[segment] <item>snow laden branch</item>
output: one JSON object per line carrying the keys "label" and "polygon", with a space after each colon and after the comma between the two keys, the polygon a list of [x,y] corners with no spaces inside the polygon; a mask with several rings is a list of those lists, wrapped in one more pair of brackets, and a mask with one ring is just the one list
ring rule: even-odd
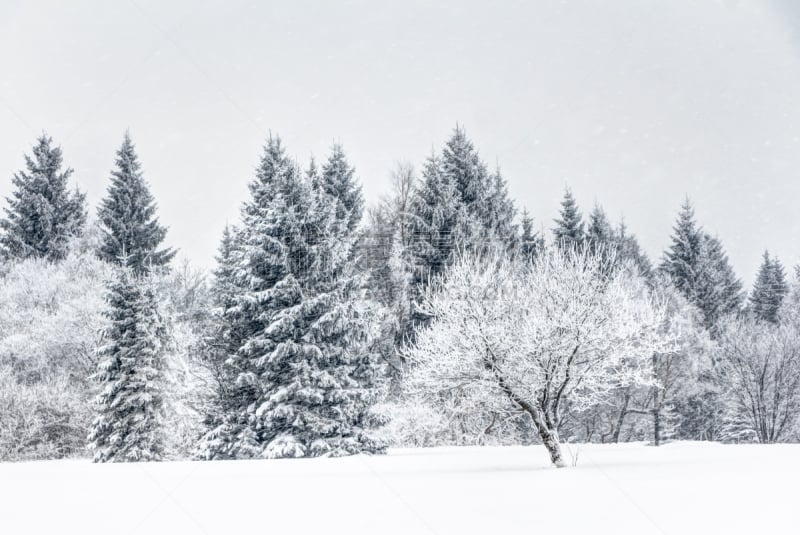
{"label": "snow laden branch", "polygon": [[792,431],[800,413],[800,329],[794,321],[783,321],[777,324],[757,321],[747,317],[728,320],[720,330],[721,383],[727,387],[725,393],[726,405],[725,438],[737,440],[754,436],[760,443],[774,443],[783,440]]}
{"label": "snow laden branch", "polygon": [[565,466],[557,429],[568,404],[571,410],[582,410],[602,402],[612,390],[635,384],[652,384],[651,355],[669,350],[672,343],[659,329],[664,320],[664,309],[651,301],[645,285],[625,269],[613,269],[609,255],[596,254],[584,249],[559,250],[552,247],[532,262],[509,259],[499,254],[487,257],[463,256],[424,294],[421,309],[433,318],[405,353],[410,364],[406,385],[409,395],[423,403],[468,414],[475,411],[520,412],[527,414],[556,466]]}

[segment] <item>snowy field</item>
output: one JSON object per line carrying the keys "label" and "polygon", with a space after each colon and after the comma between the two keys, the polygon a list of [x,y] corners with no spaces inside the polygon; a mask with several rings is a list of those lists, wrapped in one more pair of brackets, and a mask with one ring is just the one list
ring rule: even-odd
{"label": "snowy field", "polygon": [[265,461],[192,462],[98,465],[83,460],[0,464],[0,533],[154,534],[323,533],[369,534],[622,533],[789,533],[798,520],[796,483],[800,470],[800,445],[738,446],[701,443],[676,443],[656,448],[638,444],[580,446],[577,468],[555,469],[548,467],[543,447],[489,447],[394,450],[387,456]]}

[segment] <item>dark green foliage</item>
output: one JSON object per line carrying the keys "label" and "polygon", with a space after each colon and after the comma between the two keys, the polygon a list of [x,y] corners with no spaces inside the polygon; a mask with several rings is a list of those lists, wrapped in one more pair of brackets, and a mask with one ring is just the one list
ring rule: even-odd
{"label": "dark green foliage", "polygon": [[529,214],[527,210],[524,210],[522,220],[522,232],[520,240],[519,251],[523,258],[530,260],[533,259],[543,251],[545,247],[544,235],[533,230],[533,219]]}
{"label": "dark green foliage", "polygon": [[584,243],[584,224],[577,204],[570,190],[567,189],[561,204],[560,217],[556,221],[556,226],[553,230],[556,245],[563,248],[578,247]]}
{"label": "dark green foliage", "polygon": [[476,251],[498,247],[510,251],[518,245],[518,231],[514,221],[516,210],[508,194],[506,183],[499,171],[492,175],[461,127],[456,128],[439,156],[432,154],[423,168],[422,179],[415,192],[410,205],[409,229],[411,233],[411,249],[414,267],[413,281],[417,292],[432,278],[440,274],[459,251]]}
{"label": "dark green foliage", "polygon": [[143,177],[135,148],[127,131],[122,145],[117,152],[116,169],[111,172],[111,183],[108,188],[107,195],[101,202],[98,212],[98,217],[103,227],[103,238],[99,254],[104,260],[118,264],[125,258],[128,266],[138,273],[142,273],[151,268],[164,266],[169,263],[176,253],[173,249],[158,249],[168,230],[160,224],[156,215],[156,204]]}
{"label": "dark green foliage", "polygon": [[3,233],[0,237],[3,255],[12,259],[41,258],[49,260],[61,260],[66,256],[69,239],[81,233],[86,223],[85,195],[76,190],[68,191],[68,181],[73,172],[70,168],[62,169],[62,152],[60,147],[53,147],[51,137],[42,134],[33,149],[33,157],[25,156],[27,170],[16,173],[11,181],[15,188],[11,197],[7,197],[6,218],[0,220]]}
{"label": "dark green foliage", "polygon": [[101,383],[101,390],[96,401],[98,415],[94,420],[89,438],[90,448],[95,450],[94,462],[120,462],[160,460],[163,456],[164,440],[161,424],[163,417],[163,394],[164,342],[166,338],[166,325],[159,312],[157,299],[150,282],[121,267],[118,277],[110,285],[107,297],[109,308],[107,315],[111,325],[105,333],[106,344],[97,351],[101,358],[94,378]]}
{"label": "dark green foliage", "polygon": [[468,243],[471,227],[466,207],[460,200],[455,181],[443,171],[440,159],[432,155],[423,168],[421,182],[411,201],[410,210],[412,215],[409,222],[411,238],[411,250],[415,265],[413,283],[417,286],[424,286],[434,277],[442,273],[451,260],[456,247]]}
{"label": "dark green foliage", "polygon": [[317,176],[316,167],[313,159],[309,168],[308,177],[313,188],[318,188],[335,200],[335,208],[337,220],[344,223],[344,229],[349,233],[353,232],[361,221],[364,209],[364,203],[361,188],[355,178],[355,169],[348,162],[342,146],[335,143],[328,159],[322,167],[322,176]]}
{"label": "dark green foliage", "polygon": [[695,222],[693,209],[687,198],[682,208],[677,223],[673,229],[672,244],[665,253],[660,269],[669,276],[676,288],[693,304],[702,312],[705,326],[712,331],[720,319],[739,310],[742,302],[741,283],[736,277],[719,240],[704,232]]}
{"label": "dark green foliage", "polygon": [[217,345],[228,353],[222,378],[227,382],[223,398],[207,421],[210,428],[203,440],[198,455],[203,458],[282,457],[338,455],[381,450],[382,446],[373,440],[368,430],[379,422],[372,419],[368,411],[377,398],[381,368],[368,348],[367,311],[360,300],[361,283],[349,270],[353,234],[346,231],[350,219],[336,216],[340,201],[323,188],[315,188],[286,155],[279,138],[269,138],[255,179],[250,185],[252,199],[242,209],[242,224],[230,246],[222,242],[216,281],[234,290],[230,305],[222,301],[222,335],[226,341]]}
{"label": "dark green foliage", "polygon": [[783,266],[777,258],[770,258],[769,254],[765,251],[753,290],[749,298],[751,312],[756,319],[773,323],[778,323],[778,314],[784,299],[789,290]]}
{"label": "dark green foliage", "polygon": [[623,221],[618,226],[614,233],[614,237],[617,249],[617,256],[621,261],[628,262],[648,281],[652,281],[653,275],[653,269],[651,261],[646,254],[641,248],[635,235],[627,233],[627,228]]}

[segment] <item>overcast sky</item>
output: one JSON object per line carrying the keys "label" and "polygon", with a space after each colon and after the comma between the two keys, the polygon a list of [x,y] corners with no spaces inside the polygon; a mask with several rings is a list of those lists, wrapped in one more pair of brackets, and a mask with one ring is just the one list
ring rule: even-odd
{"label": "overcast sky", "polygon": [[164,223],[169,226],[168,242],[196,263],[209,267],[225,221],[235,222],[268,130],[281,135],[292,154],[304,163],[312,153],[321,160],[334,140],[342,142],[372,202],[384,191],[394,161],[407,159],[418,166],[434,146],[439,149],[457,122],[464,125],[486,161],[501,166],[518,206],[530,209],[538,224],[551,228],[565,185],[569,185],[586,212],[597,200],[615,220],[623,215],[650,255],[656,259],[667,244],[677,209],[688,193],[705,228],[721,238],[739,275],[750,284],[766,247],[790,266],[800,261],[800,21],[792,0],[451,1],[250,2],[246,1],[79,0],[60,2],[0,0],[0,195],[9,194],[11,177],[38,134],[46,130],[61,147],[78,183],[93,204],[104,194],[115,152],[129,127]]}

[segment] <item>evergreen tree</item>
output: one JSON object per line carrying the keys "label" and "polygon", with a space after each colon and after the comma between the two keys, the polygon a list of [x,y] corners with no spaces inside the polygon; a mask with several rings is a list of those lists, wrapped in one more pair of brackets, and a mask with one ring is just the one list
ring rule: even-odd
{"label": "evergreen tree", "polygon": [[108,188],[107,195],[101,202],[98,212],[98,217],[103,227],[103,239],[100,251],[100,257],[109,262],[120,263],[122,258],[126,258],[127,263],[137,274],[153,267],[161,267],[169,263],[176,253],[173,249],[158,249],[166,235],[167,229],[161,225],[155,215],[157,207],[141,171],[141,167],[129,134],[126,132],[121,147],[117,152],[116,169],[111,172],[111,183]]}
{"label": "evergreen tree", "polygon": [[236,379],[229,387],[231,402],[215,427],[206,434],[199,455],[206,458],[285,457],[350,454],[365,451],[379,451],[382,447],[372,439],[368,429],[379,422],[368,416],[379,390],[380,366],[364,345],[368,337],[366,311],[360,298],[361,284],[349,271],[353,234],[343,232],[349,222],[337,216],[338,199],[322,188],[315,191],[284,151],[279,138],[269,138],[255,181],[250,184],[252,199],[243,209],[241,230],[237,234],[237,281],[239,293],[224,314],[241,345],[226,360]]}
{"label": "evergreen tree", "polygon": [[491,186],[486,209],[485,232],[488,237],[505,246],[506,250],[514,250],[519,246],[518,239],[518,229],[514,222],[516,211],[514,203],[508,194],[507,184],[498,167],[492,178]]}
{"label": "evergreen tree", "polygon": [[611,254],[611,248],[616,248],[617,244],[613,229],[602,207],[596,203],[594,208],[589,217],[589,223],[586,230],[585,238],[590,250],[594,252],[603,251],[605,255]]}
{"label": "evergreen tree", "polygon": [[520,254],[525,258],[530,260],[534,258],[543,251],[545,246],[544,237],[539,233],[533,230],[533,220],[526,208],[523,212],[522,221],[522,232],[520,240]]}
{"label": "evergreen tree", "polygon": [[236,241],[237,229],[230,225],[226,224],[224,228],[217,255],[215,258],[217,265],[213,272],[214,278],[214,282],[212,288],[212,294],[215,306],[224,309],[232,305],[235,296],[238,292],[238,288],[235,283],[236,279],[236,253],[237,243]]}
{"label": "evergreen tree", "polygon": [[101,358],[95,378],[101,383],[101,390],[96,400],[97,416],[94,420],[89,438],[91,449],[95,450],[94,462],[115,462],[160,460],[163,456],[164,437],[160,425],[163,409],[162,375],[164,366],[164,345],[166,326],[159,312],[155,293],[147,281],[122,267],[116,280],[110,284],[108,296],[110,328],[104,333],[108,343],[97,350]]}
{"label": "evergreen tree", "polygon": [[409,207],[409,227],[414,268],[413,285],[417,294],[431,278],[441,273],[452,260],[455,252],[460,250],[469,251],[499,245],[507,250],[518,248],[519,232],[514,222],[516,210],[508,195],[506,182],[499,170],[494,174],[490,173],[463,129],[457,126],[439,156],[433,153],[423,168],[422,179],[415,191]]}
{"label": "evergreen tree", "polygon": [[27,171],[20,171],[14,175],[12,182],[15,188],[11,197],[7,197],[6,218],[0,220],[0,226],[4,231],[0,238],[0,250],[6,257],[19,260],[32,257],[58,261],[66,256],[69,238],[80,235],[86,223],[85,195],[77,190],[69,192],[68,181],[73,172],[71,168],[62,169],[62,152],[60,148],[52,146],[52,138],[42,134],[33,149],[33,157],[25,155]]}
{"label": "evergreen tree", "polygon": [[570,190],[567,189],[561,204],[560,218],[556,220],[556,226],[553,231],[556,243],[559,247],[568,248],[582,245],[584,241],[584,224],[576,202]]}
{"label": "evergreen tree", "polygon": [[765,251],[753,290],[749,298],[751,312],[756,319],[773,323],[778,323],[778,313],[789,290],[783,266],[777,258],[770,258],[769,253]]}
{"label": "evergreen tree", "polygon": [[364,207],[363,195],[360,186],[355,178],[355,169],[348,162],[342,146],[334,143],[330,156],[322,167],[322,174],[317,179],[316,166],[312,159],[308,175],[313,188],[318,184],[321,190],[336,200],[336,219],[345,223],[344,227],[348,233],[354,231],[358,226],[363,215]]}
{"label": "evergreen tree", "polygon": [[670,247],[665,253],[660,269],[669,275],[674,286],[691,302],[696,304],[697,266],[699,265],[703,235],[695,220],[693,207],[687,198],[682,206],[676,223],[674,227]]}
{"label": "evergreen tree", "polygon": [[672,244],[665,254],[660,269],[669,276],[676,288],[693,304],[702,312],[705,326],[712,331],[721,318],[738,310],[742,303],[741,283],[736,277],[719,240],[704,232],[695,222],[693,208],[687,199],[682,207],[677,223],[673,229]]}
{"label": "evergreen tree", "polygon": [[653,276],[653,269],[651,261],[646,254],[641,248],[635,235],[627,233],[627,227],[623,221],[618,226],[614,233],[617,250],[617,256],[620,261],[628,262],[634,266],[639,274],[644,277],[647,281],[652,282]]}
{"label": "evergreen tree", "polygon": [[421,181],[411,201],[409,229],[411,237],[411,248],[414,265],[413,283],[415,287],[424,287],[434,277],[442,273],[451,260],[453,253],[459,245],[468,243],[471,227],[466,209],[459,197],[456,184],[443,170],[441,160],[433,154],[428,160],[423,168]]}

